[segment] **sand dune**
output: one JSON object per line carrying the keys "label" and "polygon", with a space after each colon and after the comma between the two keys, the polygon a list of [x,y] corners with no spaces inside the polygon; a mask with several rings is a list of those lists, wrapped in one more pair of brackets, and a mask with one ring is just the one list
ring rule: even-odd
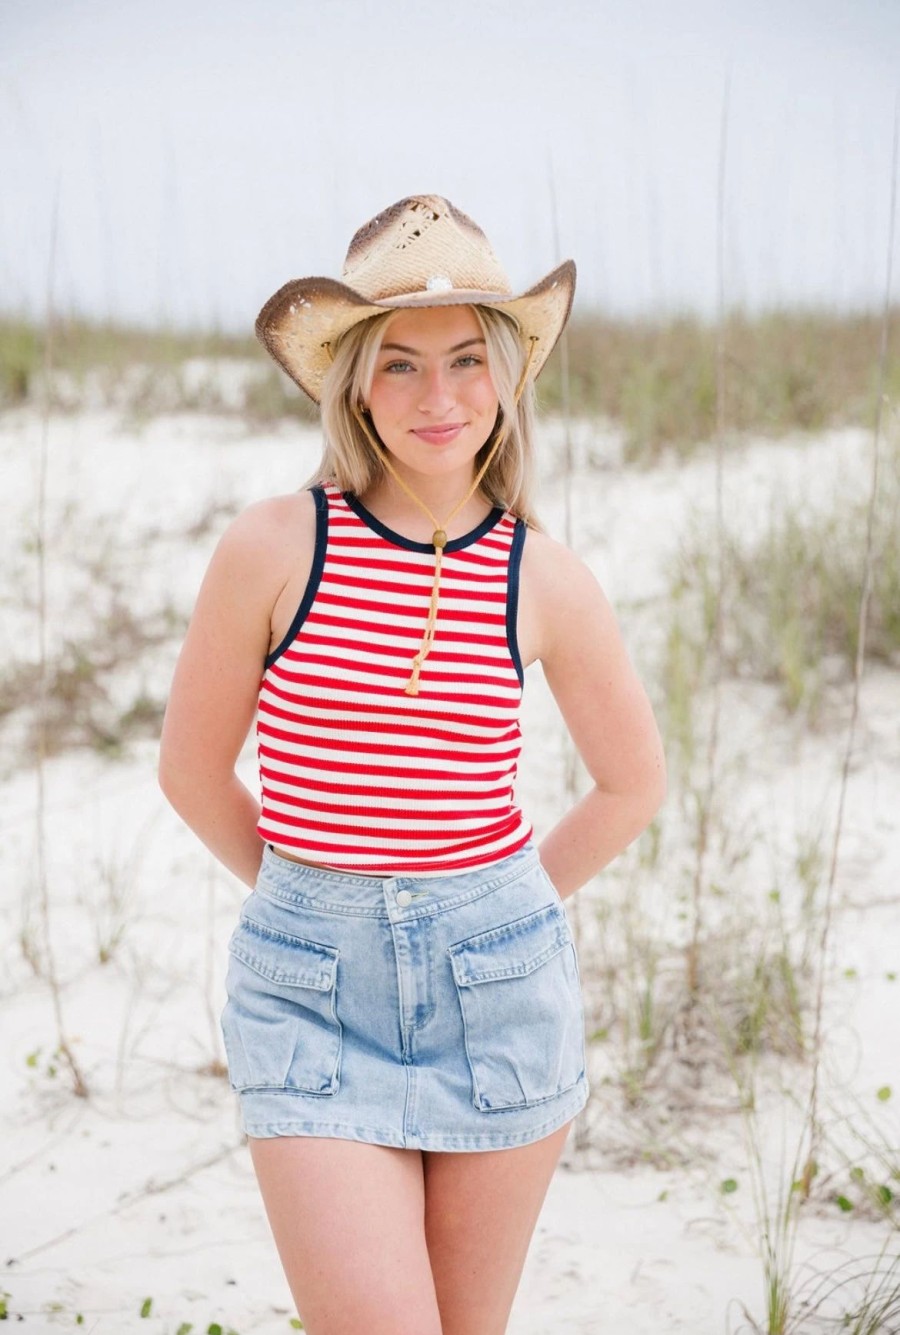
{"label": "sand dune", "polygon": [[[272,1335],[289,1331],[292,1311],[220,1063],[225,943],[245,891],[211,860],[167,806],[156,786],[153,727],[122,732],[124,715],[163,698],[185,618],[213,544],[230,513],[260,496],[295,489],[309,475],[319,450],[316,433],[291,425],[256,437],[233,421],[191,416],[154,418],[138,433],[124,433],[113,414],[83,412],[51,419],[47,448],[48,653],[77,640],[82,653],[119,618],[121,662],[97,666],[94,747],[69,747],[45,764],[41,819],[29,741],[29,700],[1,721],[0,892],[0,1232],[9,1317],[22,1313],[29,1333],[77,1328],[103,1335],[186,1335],[187,1327]],[[659,940],[656,1005],[674,1004],[692,852],[683,793],[674,792],[662,819],[659,859],[641,841],[571,903],[593,1020],[610,1031],[591,1035],[593,1098],[574,1131],[545,1203],[510,1326],[510,1335],[614,1331],[616,1335],[723,1335],[764,1319],[764,1278],[747,1127],[759,1134],[759,1165],[774,1200],[789,1178],[810,1079],[810,1060],[770,1050],[731,1073],[689,1019],[668,1024],[650,1079],[630,1104],[625,1076],[632,1047],[615,1004],[629,971],[629,913],[640,912],[642,939]],[[864,1274],[883,1247],[896,1256],[896,1214],[863,1189],[898,1181],[898,1003],[900,983],[900,675],[884,665],[866,672],[846,806],[827,968],[821,1107],[829,1132],[812,1198],[799,1213],[792,1283],[801,1296],[848,1261]],[[850,687],[835,685],[818,731],[782,711],[774,686],[748,678],[725,683],[710,921],[722,935],[764,932],[777,904],[792,940],[819,920],[802,912],[796,853],[813,830],[826,857],[836,816]],[[661,699],[656,666],[671,564],[688,525],[710,531],[716,491],[712,453],[645,471],[623,470],[615,431],[576,423],[571,518],[576,541],[617,607],[631,650]],[[868,438],[851,431],[786,442],[748,441],[725,459],[725,522],[747,534],[761,529],[773,503],[794,495],[812,508],[866,489]],[[42,425],[24,409],[0,417],[0,458],[4,480],[0,613],[7,677],[36,658],[35,511]],[[541,834],[564,802],[565,754],[551,700],[536,672],[526,684],[525,746],[519,796]],[[27,958],[45,958],[39,849],[50,897],[50,933],[66,1030],[90,1090],[78,1100],[59,1054],[50,992]],[[563,533],[566,505],[557,452],[562,426],[544,426],[544,514],[551,532]],[[817,957],[813,952],[802,1005],[809,1033]],[[740,1116],[740,1091],[758,1096],[750,1119]],[[242,762],[252,783],[251,746]]]}

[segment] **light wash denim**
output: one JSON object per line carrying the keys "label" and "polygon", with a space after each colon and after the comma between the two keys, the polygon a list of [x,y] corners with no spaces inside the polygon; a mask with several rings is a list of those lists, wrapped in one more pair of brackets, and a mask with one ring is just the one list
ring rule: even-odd
{"label": "light wash denim", "polygon": [[232,1087],[239,1093],[244,1128],[250,1137],[316,1135],[436,1151],[487,1150],[526,1144],[548,1134],[578,1113],[588,1100],[582,996],[577,956],[562,901],[531,845],[485,869],[442,877],[377,877],[323,870],[290,862],[266,847],[257,886],[245,901],[231,940],[222,1026]]}

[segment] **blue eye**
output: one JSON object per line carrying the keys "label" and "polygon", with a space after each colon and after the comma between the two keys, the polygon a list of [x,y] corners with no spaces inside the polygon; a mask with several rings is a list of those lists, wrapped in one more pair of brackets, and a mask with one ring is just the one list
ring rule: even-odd
{"label": "blue eye", "polygon": [[407,369],[412,369],[410,363],[405,361],[395,361],[386,365],[383,369],[387,372],[398,372]]}
{"label": "blue eye", "polygon": [[475,354],[465,354],[457,359],[457,365],[464,365],[467,367],[482,365],[482,359]]}

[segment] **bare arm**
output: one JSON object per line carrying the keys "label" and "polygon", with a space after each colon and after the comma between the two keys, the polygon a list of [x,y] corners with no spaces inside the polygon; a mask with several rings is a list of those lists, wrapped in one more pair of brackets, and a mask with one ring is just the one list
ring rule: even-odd
{"label": "bare arm", "polygon": [[[266,655],[280,627],[273,628],[273,615],[299,582],[305,586],[314,542],[314,511],[309,493],[263,502],[247,510],[227,529],[210,562],[176,668],[162,732],[159,778],[164,793],[181,817],[224,865],[249,886],[255,883],[264,846],[256,832],[260,804],[235,774],[235,765],[253,721]],[[286,609],[281,615],[282,626],[291,616]]]}
{"label": "bare arm", "polygon": [[666,769],[662,744],[649,701],[628,657],[612,609],[591,571],[568,549],[541,534],[529,533],[523,555],[523,586],[527,577],[536,653],[574,743],[592,779],[593,787],[551,830],[540,846],[541,861],[563,898],[573,893],[646,829],[666,794]]}

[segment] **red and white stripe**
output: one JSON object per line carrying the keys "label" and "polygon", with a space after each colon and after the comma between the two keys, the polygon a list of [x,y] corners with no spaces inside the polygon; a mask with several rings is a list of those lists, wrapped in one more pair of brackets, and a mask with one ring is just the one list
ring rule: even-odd
{"label": "red and white stripe", "polygon": [[369,526],[349,505],[336,487],[327,483],[327,543],[321,577],[308,613],[291,643],[267,666],[260,688],[257,728],[262,797],[259,833],[264,840],[302,859],[365,874],[437,874],[485,867],[524,846],[532,832],[512,798],[521,742],[518,718],[522,689],[507,635],[508,569],[517,520],[508,513],[464,548],[444,552],[434,644],[422,668],[417,697],[403,692],[426,623],[434,573],[434,554],[398,545]]}

